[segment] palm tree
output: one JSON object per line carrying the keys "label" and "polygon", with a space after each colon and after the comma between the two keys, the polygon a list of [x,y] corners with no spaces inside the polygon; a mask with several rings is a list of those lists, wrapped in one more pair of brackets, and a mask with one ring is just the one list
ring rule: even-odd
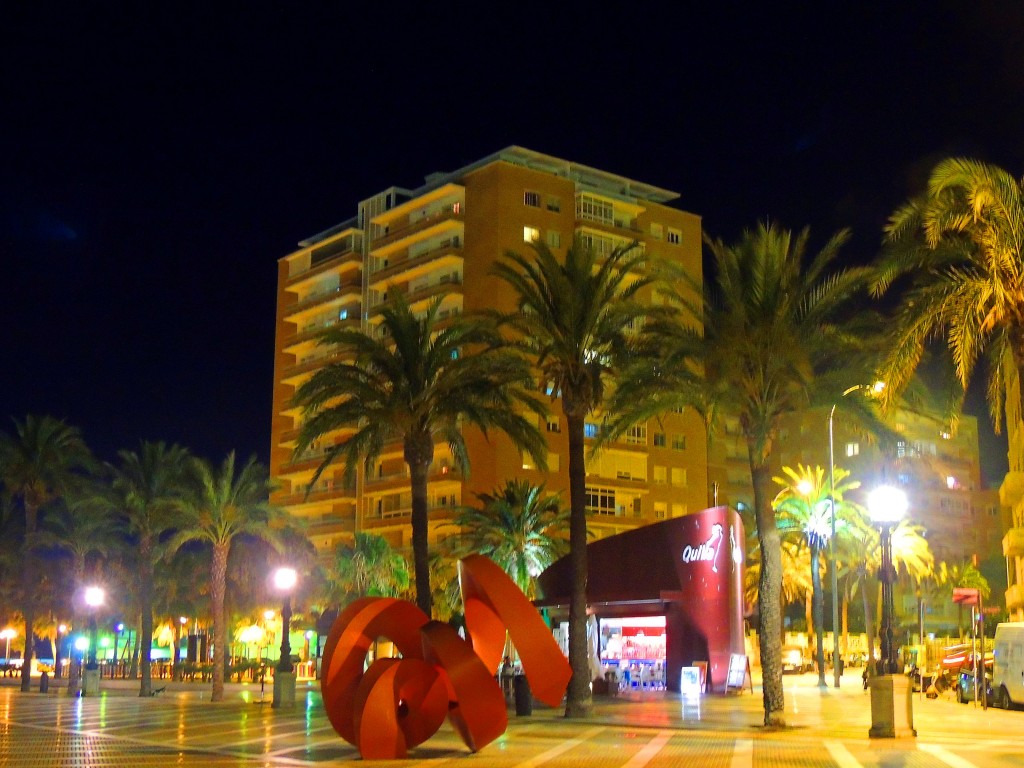
{"label": "palm tree", "polygon": [[[835,487],[834,494],[827,480],[825,469],[819,466],[813,467],[798,465],[795,470],[788,466],[782,468],[785,477],[772,478],[782,489],[772,502],[779,519],[779,530],[784,537],[788,532],[797,533],[809,548],[812,585],[812,612],[816,638],[816,655],[819,687],[826,688],[823,629],[824,619],[824,605],[819,554],[830,538],[832,526],[830,494],[838,512],[849,505],[843,503],[843,494],[860,486],[858,481],[845,482],[850,472],[838,467],[833,470]],[[837,516],[837,536],[840,521],[848,519],[848,513]],[[838,632],[834,632],[833,645],[838,655]]]}
{"label": "palm tree", "polygon": [[568,519],[568,512],[563,509],[559,495],[544,495],[544,486],[535,486],[525,479],[508,480],[504,486],[489,494],[476,494],[483,508],[463,507],[453,521],[455,525],[467,531],[461,541],[460,554],[475,552],[489,557],[505,571],[525,594],[532,599],[535,595],[535,578],[561,555],[565,544],[562,532]]}
{"label": "palm tree", "polygon": [[[24,618],[26,645],[23,665],[29,670],[34,653],[33,630],[35,618],[35,607],[32,593],[37,580],[36,557],[35,552],[39,511],[44,503],[65,493],[80,471],[92,468],[92,457],[78,429],[50,416],[37,417],[30,414],[21,422],[14,420],[15,428],[12,434],[0,433],[0,477],[6,490],[22,507],[25,521],[22,566],[22,613]],[[29,691],[31,683],[30,676],[26,674],[22,676],[21,691]]]}
{"label": "palm tree", "polygon": [[428,534],[428,476],[437,441],[447,442],[458,468],[466,474],[470,466],[463,428],[473,424],[485,432],[497,428],[544,467],[545,443],[535,424],[521,413],[521,406],[540,414],[544,406],[530,393],[531,373],[522,359],[504,346],[503,339],[489,323],[460,316],[443,322],[439,314],[442,296],[432,302],[422,317],[414,313],[401,292],[393,289],[381,311],[380,335],[337,326],[325,330],[319,342],[334,346],[344,361],[325,366],[298,389],[294,401],[303,407],[306,420],[300,431],[296,452],[302,452],[314,441],[342,431],[348,433],[329,449],[312,482],[333,462],[343,458],[346,482],[351,482],[360,463],[372,464],[388,445],[400,441],[410,473],[412,538],[417,605],[431,616]]}
{"label": "palm tree", "polygon": [[163,557],[162,540],[177,527],[179,510],[185,491],[189,455],[186,449],[177,445],[168,446],[162,442],[143,442],[138,452],[119,451],[120,465],[111,468],[113,478],[111,502],[122,526],[135,545],[141,630],[139,639],[142,655],[140,697],[150,696],[152,692],[151,665],[150,655],[153,635],[154,568]]}
{"label": "palm tree", "polygon": [[245,534],[276,544],[280,538],[277,531],[267,525],[280,514],[269,502],[271,485],[265,469],[252,457],[241,469],[236,471],[235,455],[232,451],[217,470],[203,459],[194,458],[191,463],[193,486],[181,502],[182,521],[180,530],[169,540],[167,555],[172,555],[187,542],[196,541],[210,544],[212,548],[210,576],[213,623],[213,681],[211,701],[222,701],[224,688],[224,666],[227,638],[225,619],[225,595],[228,559],[234,539]]}
{"label": "palm tree", "polygon": [[396,597],[409,588],[410,582],[408,564],[403,556],[394,550],[384,537],[372,533],[358,532],[352,545],[342,543],[335,549],[331,579],[335,586],[333,593],[343,595],[345,603],[363,596]]}
{"label": "palm tree", "polygon": [[528,257],[510,251],[495,267],[495,274],[514,289],[517,299],[517,311],[504,317],[548,392],[561,398],[562,411],[567,421],[570,510],[569,523],[569,549],[573,575],[569,614],[569,659],[573,674],[568,688],[566,715],[572,717],[588,716],[592,705],[587,642],[587,556],[585,419],[603,404],[606,389],[628,364],[633,335],[629,330],[651,312],[650,304],[640,300],[640,293],[652,280],[644,274],[646,255],[635,244],[615,248],[604,260],[577,236],[567,251],[564,262],[559,260],[544,243],[531,243],[534,253]]}
{"label": "palm tree", "polygon": [[757,533],[762,559],[758,594],[765,725],[785,725],[781,662],[782,629],[780,594],[783,579],[779,531],[772,506],[771,467],[781,422],[786,415],[820,405],[839,403],[850,380],[873,380],[868,317],[864,311],[850,311],[868,274],[863,268],[836,269],[835,260],[848,235],[844,230],[834,235],[822,250],[805,262],[809,231],[796,235],[766,223],[744,233],[735,246],[704,236],[712,258],[713,279],[702,285],[697,277],[681,274],[675,300],[685,311],[684,320],[654,326],[650,334],[658,340],[655,377],[629,379],[616,395],[615,408],[633,408],[632,419],[676,407],[695,406],[713,430],[721,414],[737,418],[748,449]]}
{"label": "palm tree", "polygon": [[912,378],[929,340],[944,333],[962,395],[980,358],[987,358],[989,371],[987,397],[996,431],[1000,429],[1002,410],[1013,423],[1021,422],[1020,384],[1024,365],[1024,195],[1020,182],[998,166],[962,158],[950,158],[939,163],[932,171],[925,192],[895,211],[885,229],[887,246],[880,261],[872,290],[883,294],[901,276],[911,274],[911,287],[899,304],[892,347],[880,375],[889,383],[884,398],[890,402]]}

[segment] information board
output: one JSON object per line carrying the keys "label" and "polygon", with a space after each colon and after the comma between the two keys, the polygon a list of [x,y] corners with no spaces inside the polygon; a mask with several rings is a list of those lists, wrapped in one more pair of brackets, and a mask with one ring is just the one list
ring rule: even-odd
{"label": "information board", "polygon": [[729,664],[726,682],[726,691],[735,690],[742,690],[747,680],[750,679],[750,687],[751,693],[753,693],[752,682],[748,657],[744,654],[731,654]]}

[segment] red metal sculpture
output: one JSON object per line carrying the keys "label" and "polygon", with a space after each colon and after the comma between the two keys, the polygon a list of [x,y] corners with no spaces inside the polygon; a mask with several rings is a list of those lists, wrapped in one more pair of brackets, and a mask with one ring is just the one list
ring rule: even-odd
{"label": "red metal sculpture", "polygon": [[[494,675],[504,649],[506,628],[516,647],[535,696],[552,707],[559,705],[571,675],[570,666],[537,611],[501,568],[483,556],[473,555],[459,562],[460,584],[464,600],[468,643],[448,625],[431,620],[412,603],[391,598],[364,598],[351,603],[336,620],[328,637],[322,660],[322,690],[325,709],[334,728],[344,739],[358,748],[364,760],[406,758],[409,749],[432,737],[447,716],[462,739],[474,753],[501,735],[507,726],[506,703]],[[382,637],[391,641],[402,657],[377,659],[364,671],[366,655],[375,640]]]}

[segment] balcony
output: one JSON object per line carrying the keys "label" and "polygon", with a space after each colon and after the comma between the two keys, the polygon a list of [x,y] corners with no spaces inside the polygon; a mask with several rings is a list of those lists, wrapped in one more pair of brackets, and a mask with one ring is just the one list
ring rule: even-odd
{"label": "balcony", "polygon": [[1007,611],[1010,612],[1024,608],[1024,589],[1021,584],[1015,584],[1005,591],[1005,596]]}
{"label": "balcony", "polygon": [[290,318],[307,310],[332,301],[336,301],[347,295],[354,295],[357,301],[361,294],[362,284],[361,276],[356,277],[348,280],[342,281],[338,285],[325,290],[315,291],[302,300],[285,307],[283,313],[285,318]]}
{"label": "balcony", "polygon": [[1005,507],[1013,507],[1020,503],[1024,497],[1024,472],[1014,472],[1010,471],[1004,478],[999,490],[1000,504]]}
{"label": "balcony", "polygon": [[403,241],[412,239],[417,235],[447,222],[464,222],[464,206],[448,206],[429,215],[419,218],[414,221],[397,225],[382,236],[374,239],[371,244],[371,252],[383,251],[392,252]]}
{"label": "balcony", "polygon": [[460,267],[463,261],[462,240],[461,235],[454,235],[428,251],[412,256],[399,254],[390,256],[385,261],[385,265],[373,271],[368,283],[370,288],[394,282],[396,276],[409,272],[413,273],[408,279],[441,268],[451,267],[456,268]]}
{"label": "balcony", "polygon": [[291,334],[284,335],[282,338],[282,348],[286,351],[291,347],[301,342],[313,340],[326,329],[340,324],[357,328],[360,323],[359,315],[342,320],[323,321],[309,324]]}
{"label": "balcony", "polygon": [[333,501],[341,499],[355,499],[355,486],[345,486],[339,483],[329,488],[316,488],[307,495],[304,491],[274,497],[272,500],[275,505],[283,507],[295,507]]}
{"label": "balcony", "polygon": [[1003,554],[1007,557],[1024,557],[1024,528],[1016,527],[1008,530],[1002,541]]}
{"label": "balcony", "polygon": [[361,263],[362,257],[361,250],[357,247],[341,252],[311,266],[307,269],[291,275],[286,279],[285,286],[290,289],[294,288],[299,284],[335,270],[343,265],[350,263],[354,265]]}

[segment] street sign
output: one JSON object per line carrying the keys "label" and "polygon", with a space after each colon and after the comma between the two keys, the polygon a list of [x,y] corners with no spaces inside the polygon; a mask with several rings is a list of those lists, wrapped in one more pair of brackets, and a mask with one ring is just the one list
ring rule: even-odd
{"label": "street sign", "polygon": [[975,588],[954,588],[952,598],[954,603],[973,606],[979,604],[979,590]]}

